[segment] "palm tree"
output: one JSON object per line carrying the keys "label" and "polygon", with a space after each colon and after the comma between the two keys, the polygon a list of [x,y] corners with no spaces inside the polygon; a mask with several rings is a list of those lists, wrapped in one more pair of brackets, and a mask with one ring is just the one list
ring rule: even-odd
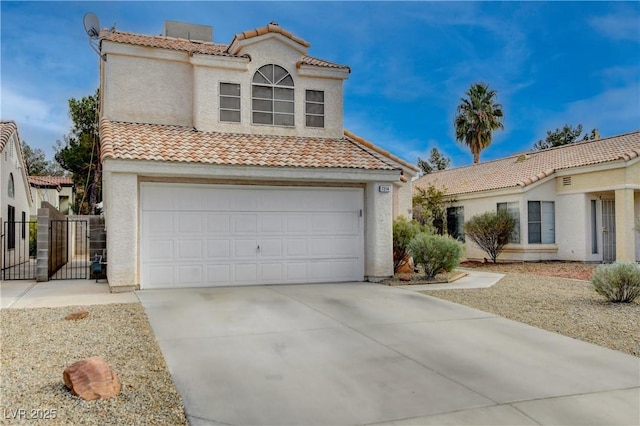
{"label": "palm tree", "polygon": [[454,120],[457,141],[465,143],[470,149],[474,158],[474,163],[478,163],[480,154],[483,149],[489,146],[492,140],[492,131],[499,129],[504,129],[503,122],[504,117],[502,105],[495,102],[497,91],[488,89],[488,84],[482,83],[474,83],[466,93],[467,98],[461,98],[461,103],[457,108],[457,114]]}

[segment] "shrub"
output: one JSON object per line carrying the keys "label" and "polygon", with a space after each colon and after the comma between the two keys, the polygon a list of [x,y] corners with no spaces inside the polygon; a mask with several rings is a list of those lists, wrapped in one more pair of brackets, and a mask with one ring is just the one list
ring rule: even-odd
{"label": "shrub", "polygon": [[463,252],[463,245],[458,241],[448,236],[431,235],[426,233],[420,233],[411,240],[408,246],[409,253],[413,256],[415,263],[423,266],[425,274],[425,278],[430,279],[434,278],[436,274],[443,270],[449,272],[459,265]]}
{"label": "shrub", "polygon": [[619,262],[614,264],[598,266],[594,272],[591,282],[596,292],[602,295],[612,302],[633,302],[636,298],[640,297],[640,266],[634,263]]}
{"label": "shrub", "polygon": [[474,216],[464,224],[466,235],[484,251],[488,254],[494,263],[504,247],[508,242],[516,223],[515,219],[506,211],[498,211],[497,213],[489,212]]}
{"label": "shrub", "polygon": [[400,215],[393,223],[393,254],[394,272],[405,263],[408,256],[407,247],[409,243],[417,234],[421,232],[421,227],[419,223],[414,220],[410,221],[406,218]]}

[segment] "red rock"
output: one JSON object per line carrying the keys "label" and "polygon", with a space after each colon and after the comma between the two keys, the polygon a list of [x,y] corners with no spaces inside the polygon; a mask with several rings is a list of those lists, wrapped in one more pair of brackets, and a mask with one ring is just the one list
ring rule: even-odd
{"label": "red rock", "polygon": [[107,399],[118,395],[121,389],[121,384],[116,374],[102,358],[98,357],[91,357],[79,361],[67,367],[63,373],[63,379],[66,386],[71,390],[72,394],[76,395],[86,400]]}
{"label": "red rock", "polygon": [[402,275],[401,275],[399,279],[401,280],[399,281],[402,281],[407,282],[411,280],[411,276],[406,274]]}
{"label": "red rock", "polygon": [[67,320],[77,320],[85,318],[89,315],[89,312],[84,306],[76,311],[68,314],[65,318]]}

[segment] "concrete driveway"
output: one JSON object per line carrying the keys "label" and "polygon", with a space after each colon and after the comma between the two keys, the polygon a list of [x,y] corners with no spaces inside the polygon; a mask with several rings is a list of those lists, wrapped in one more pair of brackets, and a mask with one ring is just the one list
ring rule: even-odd
{"label": "concrete driveway", "polygon": [[640,424],[640,362],[637,358],[407,290],[366,283],[297,285],[171,290],[147,290],[138,292],[185,406],[190,424],[330,425],[386,423],[395,424],[520,424]]}

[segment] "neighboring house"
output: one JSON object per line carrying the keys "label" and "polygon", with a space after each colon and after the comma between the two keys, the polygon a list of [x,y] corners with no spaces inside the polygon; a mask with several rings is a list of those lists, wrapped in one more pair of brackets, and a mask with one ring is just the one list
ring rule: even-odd
{"label": "neighboring house", "polygon": [[[512,243],[508,244],[498,260],[558,260],[592,262],[640,261],[640,232],[635,226],[635,218],[640,215],[640,131],[627,134],[518,155],[470,166],[441,171],[426,175],[414,182],[414,188],[432,185],[444,189],[454,203],[447,211],[448,233],[463,238],[463,223],[475,215],[489,211],[508,210],[517,220],[516,229],[512,236]],[[480,259],[488,256],[467,238],[467,258]]]}
{"label": "neighboring house", "polygon": [[154,36],[113,31],[101,33],[101,157],[103,164],[103,192],[108,250],[108,279],[113,291],[147,288],[375,280],[392,275],[392,222],[394,215],[411,214],[411,180],[419,169],[343,129],[343,81],[349,77],[349,67],[306,55],[310,44],[274,24],[237,34],[229,45],[212,43],[212,27],[166,22],[164,35]]}
{"label": "neighboring house", "polygon": [[24,160],[22,155],[21,142],[16,123],[12,121],[0,121],[0,226],[2,226],[2,248],[0,252],[0,267],[4,268],[28,261],[29,257],[29,228],[28,223],[32,200]]}
{"label": "neighboring house", "polygon": [[72,209],[75,199],[75,187],[71,177],[63,176],[29,176],[29,182],[34,200],[30,213],[32,217],[37,217],[37,210],[41,207],[41,203],[45,201],[49,203],[65,215],[73,214]]}

